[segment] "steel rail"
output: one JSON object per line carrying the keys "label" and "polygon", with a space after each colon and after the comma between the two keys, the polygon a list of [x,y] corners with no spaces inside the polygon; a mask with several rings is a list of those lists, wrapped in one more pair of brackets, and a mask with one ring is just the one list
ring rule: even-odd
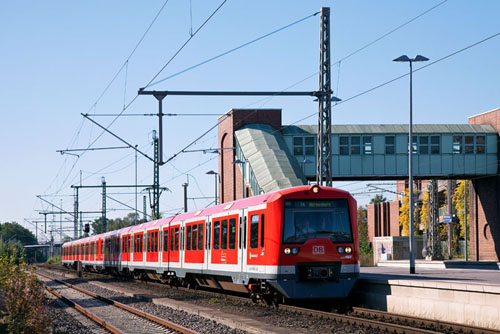
{"label": "steel rail", "polygon": [[353,307],[353,313],[362,315],[381,318],[383,320],[389,319],[392,321],[398,321],[403,323],[407,322],[420,323],[424,326],[432,328],[436,330],[452,330],[457,333],[484,334],[498,334],[500,331],[481,327],[462,324],[453,323],[439,320],[419,318],[419,317],[410,316],[398,314],[377,310],[363,308]]}
{"label": "steel rail", "polygon": [[90,296],[106,303],[134,314],[158,324],[180,333],[185,334],[198,334],[198,332],[189,329],[182,326],[158,317],[146,312],[144,312],[129,306],[105,297],[96,294],[92,292],[75,286],[71,284],[38,272],[37,274],[64,285],[75,290]]}
{"label": "steel rail", "polygon": [[[98,324],[102,327],[110,331],[115,334],[123,334],[125,333],[105,321],[99,317],[78,304],[70,299],[60,294],[54,289],[49,287],[45,287],[47,291],[48,291],[68,305],[72,307],[90,319]],[[44,274],[40,276],[45,276]]]}
{"label": "steel rail", "polygon": [[369,319],[350,316],[321,311],[306,309],[288,305],[280,305],[280,308],[286,309],[290,311],[304,314],[308,314],[322,318],[327,318],[340,323],[345,323],[351,325],[355,325],[359,327],[371,329],[377,329],[383,331],[388,331],[392,333],[417,334],[433,334],[442,333],[424,329],[416,328],[397,324],[393,324]]}

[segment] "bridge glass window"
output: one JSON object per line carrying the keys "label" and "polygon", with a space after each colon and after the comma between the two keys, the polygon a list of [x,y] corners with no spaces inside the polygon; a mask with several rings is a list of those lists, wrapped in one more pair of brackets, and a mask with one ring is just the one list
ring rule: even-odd
{"label": "bridge glass window", "polygon": [[440,136],[431,136],[431,154],[440,154]]}
{"label": "bridge glass window", "polygon": [[204,228],[202,223],[198,224],[198,250],[202,250],[203,248],[203,230]]}
{"label": "bridge glass window", "polygon": [[168,229],[164,229],[163,234],[163,251],[166,252],[168,251]]}
{"label": "bridge glass window", "polygon": [[484,154],[485,152],[485,136],[476,136],[476,154]]}
{"label": "bridge glass window", "polygon": [[366,155],[371,155],[372,153],[372,136],[363,136],[363,154]]}
{"label": "bridge glass window", "polygon": [[462,136],[453,136],[453,140],[452,153],[455,154],[461,154],[462,152]]}
{"label": "bridge glass window", "polygon": [[385,136],[385,154],[395,154],[395,136],[393,135],[389,135],[391,136]]}
{"label": "bridge glass window", "polygon": [[303,154],[303,137],[293,137],[293,151],[295,156],[302,156]]}
{"label": "bridge glass window", "polygon": [[191,226],[187,226],[186,239],[186,250],[191,250]]}
{"label": "bridge glass window", "polygon": [[340,155],[349,155],[349,137],[347,136],[340,136],[339,139],[339,149]]}
{"label": "bridge glass window", "polygon": [[422,154],[429,154],[429,140],[428,136],[419,136],[419,153]]}
{"label": "bridge glass window", "polygon": [[220,241],[220,223],[219,221],[215,221],[213,227],[214,225],[213,240],[213,248],[214,250],[218,250],[219,249]]}
{"label": "bridge glass window", "polygon": [[358,136],[352,136],[351,139],[351,145],[350,149],[351,155],[360,155],[360,137]]}
{"label": "bridge glass window", "polygon": [[258,248],[258,243],[259,233],[258,235],[259,229],[259,215],[252,215],[251,217],[250,236],[250,248]]}
{"label": "bridge glass window", "polygon": [[465,144],[465,154],[473,154],[474,152],[474,136],[465,136],[464,140]]}
{"label": "bridge glass window", "polygon": [[[413,154],[419,153],[418,152],[418,145],[417,136],[412,136],[412,150]],[[409,146],[408,149],[409,151]]]}
{"label": "bridge glass window", "polygon": [[305,137],[304,140],[304,147],[305,155],[310,156],[314,156],[315,154],[315,137]]}

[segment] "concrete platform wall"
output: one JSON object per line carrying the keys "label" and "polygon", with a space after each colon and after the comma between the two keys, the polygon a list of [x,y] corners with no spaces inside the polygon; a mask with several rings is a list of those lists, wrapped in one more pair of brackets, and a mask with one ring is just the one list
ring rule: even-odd
{"label": "concrete platform wall", "polygon": [[353,294],[361,306],[394,313],[445,321],[459,323],[500,330],[500,286],[487,285],[462,284],[446,282],[424,281],[376,280],[360,279],[354,289]]}

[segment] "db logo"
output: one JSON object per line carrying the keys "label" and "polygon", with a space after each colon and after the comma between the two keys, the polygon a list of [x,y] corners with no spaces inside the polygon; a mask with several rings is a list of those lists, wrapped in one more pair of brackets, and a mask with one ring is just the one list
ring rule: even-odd
{"label": "db logo", "polygon": [[324,246],[313,246],[312,254],[325,254],[325,251]]}

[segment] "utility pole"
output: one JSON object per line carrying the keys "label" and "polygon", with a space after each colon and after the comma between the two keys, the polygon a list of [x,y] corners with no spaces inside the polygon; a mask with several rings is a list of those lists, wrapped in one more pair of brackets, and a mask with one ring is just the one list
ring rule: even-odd
{"label": "utility pole", "polygon": [[[448,213],[451,217],[452,213],[452,201],[451,197],[453,189],[452,180],[448,178],[447,183],[447,203]],[[452,247],[453,227],[453,218],[452,220],[448,225],[448,259],[451,260],[452,258]]]}
{"label": "utility pole", "polygon": [[144,195],[143,198],[143,220],[146,221],[147,221],[147,215],[146,217],[147,213],[146,215],[147,209],[147,204],[146,206],[147,202],[146,195]]}
{"label": "utility pole", "polygon": [[76,240],[78,236],[78,218],[79,206],[79,202],[78,198],[79,188],[77,187],[75,187],[75,191],[74,210],[74,235],[73,239]]}
{"label": "utility pole", "polygon": [[[62,246],[62,239],[63,241],[62,236],[62,210],[60,213],[60,243]],[[60,201],[61,205],[61,209],[62,207],[62,198]]]}
{"label": "utility pole", "polygon": [[332,176],[331,161],[332,157],[331,152],[331,104],[332,100],[337,101],[341,101],[336,98],[332,99],[331,80],[330,38],[330,8],[322,7],[320,13],[321,18],[320,25],[320,49],[319,72],[319,80],[318,103],[319,103],[318,118],[317,151],[317,167],[316,180],[318,185],[332,186]]}
{"label": "utility pole", "polygon": [[106,233],[108,231],[106,215],[106,183],[104,175],[101,179],[102,183],[102,220],[104,225],[104,229]]}
{"label": "utility pole", "polygon": [[[160,151],[161,147],[159,144],[159,140],[156,135],[156,131],[154,129],[153,132],[154,154],[154,165],[153,200],[153,208],[152,212],[153,220],[159,219],[159,190],[160,192],[159,185],[159,167],[161,163],[162,155]],[[161,99],[160,102],[160,114],[161,112]],[[160,120],[160,125],[162,124]],[[161,116],[160,119],[161,121]]]}
{"label": "utility pole", "polygon": [[188,183],[183,183],[182,186],[184,189],[184,212],[187,212],[188,211],[187,202],[187,191]]}

